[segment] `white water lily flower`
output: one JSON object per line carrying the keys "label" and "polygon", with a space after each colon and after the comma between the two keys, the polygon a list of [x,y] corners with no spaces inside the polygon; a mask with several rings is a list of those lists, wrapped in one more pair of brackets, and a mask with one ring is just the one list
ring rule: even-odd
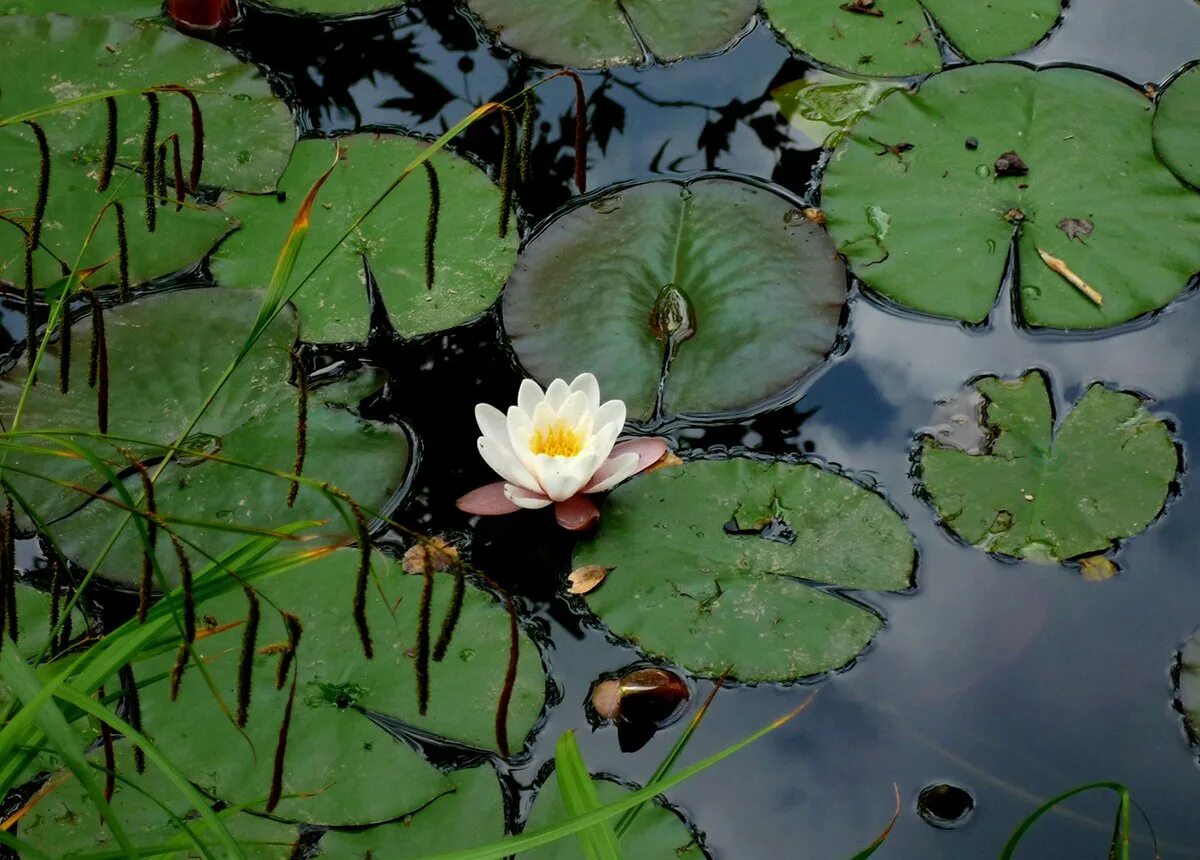
{"label": "white water lily flower", "polygon": [[592,373],[582,373],[569,384],[558,378],[543,391],[537,383],[527,378],[520,387],[516,404],[505,414],[489,404],[478,404],[474,413],[482,435],[477,442],[482,459],[505,481],[484,487],[460,499],[458,506],[469,513],[490,514],[507,513],[521,508],[536,509],[555,503],[559,523],[574,530],[592,524],[598,515],[595,506],[582,495],[603,492],[656,462],[667,449],[661,439],[641,439],[615,444],[627,418],[624,402],[613,399],[601,404],[598,381]]}

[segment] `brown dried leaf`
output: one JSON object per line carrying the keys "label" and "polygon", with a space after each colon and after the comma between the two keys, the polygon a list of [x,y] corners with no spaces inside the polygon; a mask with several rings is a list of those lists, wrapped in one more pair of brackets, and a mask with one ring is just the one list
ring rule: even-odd
{"label": "brown dried leaf", "polygon": [[994,168],[996,177],[1024,176],[1029,173],[1029,168],[1021,158],[1015,151],[1010,151],[1003,154],[995,161]]}
{"label": "brown dried leaf", "polygon": [[442,572],[457,562],[459,558],[459,552],[457,548],[440,537],[434,537],[417,543],[408,549],[403,557],[402,566],[405,571],[412,574],[420,574],[425,572],[426,557],[428,557],[433,572]]}
{"label": "brown dried leaf", "polygon": [[1080,561],[1080,568],[1083,579],[1090,582],[1098,582],[1110,579],[1117,575],[1119,568],[1111,559],[1102,555],[1088,556]]}
{"label": "brown dried leaf", "polygon": [[658,461],[643,472],[644,475],[661,469],[683,465],[684,461],[668,449]]}
{"label": "brown dried leaf", "polygon": [[1064,218],[1059,221],[1057,225],[1065,234],[1069,240],[1082,239],[1091,235],[1094,229],[1094,224],[1089,219],[1083,218]]}
{"label": "brown dried leaf", "polygon": [[584,595],[591,592],[602,583],[612,568],[599,565],[589,565],[575,569],[569,574],[568,579],[571,584],[567,591],[571,594]]}

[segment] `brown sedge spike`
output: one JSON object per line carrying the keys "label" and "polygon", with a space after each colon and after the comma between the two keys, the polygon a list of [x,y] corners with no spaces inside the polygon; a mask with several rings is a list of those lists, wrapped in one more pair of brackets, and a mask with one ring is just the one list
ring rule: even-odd
{"label": "brown sedge spike", "polygon": [[244,627],[241,653],[239,658],[237,693],[237,708],[236,723],[239,728],[244,728],[247,724],[251,693],[252,670],[261,611],[257,596],[249,586],[245,586],[244,591],[248,601],[248,612]]}
{"label": "brown sedge spike", "polygon": [[107,348],[103,308],[93,291],[84,287],[78,292],[89,301],[91,312],[92,335],[89,361],[88,382],[89,387],[97,388],[97,421],[99,432],[106,435],[108,428],[108,408],[109,382]]}
{"label": "brown sedge spike", "polygon": [[44,222],[48,198],[51,169],[51,158],[47,139],[44,130],[36,121],[27,120],[23,122],[30,127],[34,134],[39,152],[39,172],[34,210],[31,225],[26,235],[24,259],[24,299],[26,318],[26,349],[28,366],[32,368],[37,348],[36,329],[34,322],[35,305],[34,288],[33,257],[40,244],[40,236]]}
{"label": "brown sedge spike", "polygon": [[298,349],[293,349],[291,356],[293,382],[297,389],[296,447],[293,469],[293,478],[290,483],[287,498],[287,507],[292,508],[296,500],[300,487],[299,477],[302,475],[306,456],[307,440],[308,392],[307,375]]}
{"label": "brown sedge spike", "polygon": [[174,185],[175,212],[181,212],[185,201],[185,182],[183,173],[180,142],[178,134],[173,134],[168,138],[172,146],[172,169]]}
{"label": "brown sedge spike", "polygon": [[155,194],[158,206],[164,206],[168,203],[166,182],[167,174],[167,161],[168,147],[165,140],[157,146],[155,173]]}
{"label": "brown sedge spike", "polygon": [[516,158],[515,146],[516,126],[510,109],[502,109],[500,113],[503,132],[503,147],[500,174],[500,184],[501,198],[498,219],[498,234],[501,239],[507,236],[512,207],[513,193],[513,184],[512,177],[514,162]]}
{"label": "brown sedge spike", "polygon": [[437,172],[430,160],[423,162],[428,182],[429,196],[425,240],[425,281],[427,290],[432,290],[434,285],[436,272],[435,265],[435,257],[436,243],[440,214],[441,199],[440,182]]}
{"label": "brown sedge spike", "polygon": [[155,201],[156,181],[156,143],[159,114],[159,105],[157,93],[151,89],[142,93],[147,102],[147,121],[143,140],[141,162],[143,174],[145,214],[147,231],[152,233],[156,230],[157,216]]}
{"label": "brown sedge spike", "polygon": [[51,560],[52,570],[52,577],[50,586],[51,600],[48,623],[49,630],[57,629],[61,615],[61,597],[62,585],[66,571],[60,556],[54,553]]}
{"label": "brown sedge spike", "polygon": [[191,117],[192,135],[192,148],[188,186],[189,190],[194,191],[198,188],[202,173],[204,159],[205,141],[205,136],[203,115],[195,94],[185,87],[174,85],[166,89],[179,94],[186,98],[189,103]]}
{"label": "brown sedge spike", "polygon": [[[143,733],[140,704],[140,696],[131,665],[127,663],[119,670],[118,675],[122,685],[126,706],[128,723],[139,733]],[[133,745],[136,772],[142,774],[145,770],[145,755],[140,746]]]}
{"label": "brown sedge spike", "polygon": [[419,714],[424,717],[427,713],[429,696],[430,620],[433,592],[433,566],[430,552],[426,544],[423,549],[423,587],[418,618],[418,634],[416,664],[416,674]]}
{"label": "brown sedge spike", "polygon": [[[104,797],[106,803],[111,802],[115,787],[115,752],[113,744],[113,731],[106,721],[100,720],[100,727],[101,742],[103,750],[105,774]],[[97,692],[98,699],[103,703],[105,696],[104,686],[100,686]]]}
{"label": "brown sedge spike", "polygon": [[282,787],[288,738],[296,691],[296,674],[293,673],[292,682],[281,725],[275,751],[269,795],[265,808],[266,812],[273,812],[282,796]]}
{"label": "brown sedge spike", "polygon": [[360,507],[352,500],[347,497],[346,501],[350,505],[356,528],[359,551],[359,561],[356,576],[353,610],[353,615],[366,659],[373,659],[373,646],[366,613],[366,602],[367,588],[370,571],[371,551],[368,526]]}
{"label": "brown sedge spike", "polygon": [[586,192],[586,177],[588,134],[587,99],[582,80],[574,71],[565,69],[558,73],[571,77],[575,87],[575,122],[574,155],[574,181],[580,195]]}
{"label": "brown sedge spike", "polygon": [[291,613],[283,612],[283,620],[288,636],[288,641],[284,649],[281,653],[276,675],[276,690],[282,689],[295,656],[303,632],[300,619]]}
{"label": "brown sedge spike", "polygon": [[69,393],[70,383],[70,370],[72,341],[71,334],[70,302],[69,297],[64,300],[60,321],[59,338],[60,355],[59,360],[59,385],[60,393],[65,394]]}
{"label": "brown sedge spike", "polygon": [[446,615],[436,644],[433,653],[433,660],[440,663],[445,657],[461,613],[465,592],[465,573],[461,563],[455,561],[453,565],[455,580],[451,603]]}
{"label": "brown sedge spike", "polygon": [[0,650],[2,650],[4,642],[10,609],[15,611],[16,607],[9,602],[7,583],[15,576],[13,556],[9,553],[9,536],[11,530],[6,516],[0,519]]}
{"label": "brown sedge spike", "polygon": [[507,729],[508,712],[516,681],[519,658],[519,628],[516,611],[511,597],[505,593],[504,598],[509,617],[509,653],[504,685],[497,703],[495,726],[498,749],[502,757],[507,758],[510,753]]}
{"label": "brown sedge spike", "polygon": [[107,118],[106,126],[105,149],[97,186],[99,192],[107,191],[113,175],[117,152],[118,136],[118,107],[114,97],[105,97],[105,102]]}
{"label": "brown sedge spike", "polygon": [[129,275],[129,255],[127,229],[124,206],[119,202],[114,202],[113,206],[115,214],[118,249],[119,287],[118,297],[121,302],[128,302],[131,297]]}
{"label": "brown sedge spike", "polygon": [[6,608],[5,619],[8,636],[15,643],[19,641],[19,628],[18,609],[16,601],[16,577],[15,554],[16,526],[12,498],[7,497],[3,522],[4,537],[3,554],[3,585]]}
{"label": "brown sedge spike", "polygon": [[535,130],[536,112],[536,104],[532,90],[526,89],[523,95],[521,134],[519,161],[519,174],[522,184],[527,184],[530,178],[532,163],[532,149]]}
{"label": "brown sedge spike", "polygon": [[145,622],[151,601],[153,590],[153,566],[157,542],[158,521],[153,482],[146,467],[127,450],[124,455],[138,472],[140,478],[146,506],[146,521],[147,546],[143,548],[137,616],[140,624]]}
{"label": "brown sedge spike", "polygon": [[193,587],[193,575],[189,560],[182,544],[174,532],[167,532],[175,550],[180,570],[181,587],[184,599],[184,617],[183,621],[184,639],[179,648],[170,675],[170,701],[176,701],[179,692],[183,675],[189,660],[191,643],[195,641],[195,605]]}

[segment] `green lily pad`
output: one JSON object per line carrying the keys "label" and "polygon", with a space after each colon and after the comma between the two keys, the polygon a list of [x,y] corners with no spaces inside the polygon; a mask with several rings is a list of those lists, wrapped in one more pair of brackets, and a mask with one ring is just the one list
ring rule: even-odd
{"label": "green lily pad", "polygon": [[[109,433],[118,444],[96,437],[96,392],[86,385],[90,330],[86,316],[72,326],[71,390],[65,397],[58,390],[59,343],[48,349],[40,380],[26,400],[20,424],[21,430],[80,430],[67,438],[93,452],[121,476],[135,499],[141,495],[141,479],[120,447],[133,457],[154,464],[187,427],[201,403],[240,348],[257,315],[264,294],[206,289],[159,294],[105,312],[111,383]],[[322,493],[302,485],[294,509],[285,505],[289,481],[227,463],[183,454],[166,466],[155,486],[157,513],[201,521],[201,525],[175,525],[177,533],[216,555],[244,540],[246,535],[214,527],[269,529],[297,521],[322,520],[329,524],[306,531],[325,543],[346,541],[348,528]],[[290,474],[295,457],[296,391],[288,382],[297,323],[286,310],[267,329],[191,434],[188,449]],[[319,388],[310,395],[305,477],[332,482],[369,510],[383,509],[407,478],[409,444],[402,430],[362,420],[342,405],[325,401]],[[107,478],[86,460],[12,450],[8,456],[7,479],[43,518],[64,553],[85,568],[96,558],[126,514],[121,508],[46,478],[112,497]],[[142,545],[132,523],[122,533],[99,569],[100,575],[119,583],[134,584],[140,576]],[[0,379],[0,415],[9,428],[27,373],[23,364]],[[178,563],[170,540],[158,540],[157,556],[167,578],[177,583]],[[58,442],[29,439],[29,444],[54,449]]]}
{"label": "green lily pad", "polygon": [[506,45],[548,63],[579,68],[597,68],[639,63],[651,57],[663,62],[716,51],[735,39],[747,26],[756,12],[756,0],[552,0],[468,0],[468,6],[489,30],[495,31]]}
{"label": "green lily pad", "polygon": [[400,7],[406,4],[394,0],[266,0],[266,5],[287,10],[314,14],[331,15],[365,14],[387,9]]}
{"label": "green lily pad", "polygon": [[[572,566],[600,565],[611,569],[603,584],[586,596],[588,607],[618,636],[635,644],[644,653],[668,660],[698,675],[719,676],[731,665],[733,677],[746,681],[787,681],[844,667],[865,649],[884,621],[842,593],[843,589],[897,591],[911,587],[915,555],[913,540],[899,515],[883,498],[842,475],[812,465],[739,459],[696,461],[644,475],[616,489],[607,500],[597,532],[576,548]],[[814,589],[814,582],[837,590]]]}
{"label": "green lily pad", "polygon": [[1193,66],[1174,80],[1159,99],[1153,122],[1153,131],[1155,146],[1160,157],[1178,177],[1193,186],[1200,187],[1200,157],[1195,150],[1195,142],[1200,134],[1200,66]]}
{"label": "green lily pad", "polygon": [[1200,630],[1196,630],[1188,637],[1179,655],[1177,678],[1177,694],[1187,733],[1193,745],[1200,746]]}
{"label": "green lily pad", "polygon": [[[441,202],[435,249],[436,279],[431,291],[425,283],[425,248],[429,187],[424,171],[417,170],[346,240],[295,297],[304,339],[313,342],[362,342],[367,336],[368,312],[361,257],[367,255],[397,333],[408,338],[450,328],[471,320],[492,305],[512,267],[518,241],[514,222],[503,240],[496,233],[501,192],[484,173],[465,160],[442,149],[431,158],[439,179]],[[281,248],[287,236],[298,204],[314,181],[332,165],[335,151],[333,142],[313,140],[299,143],[280,184],[288,200],[244,196],[225,199],[222,209],[246,225],[219,247],[212,260],[214,277],[224,287],[257,288],[269,282],[276,256],[262,250]],[[296,265],[296,280],[305,275],[402,170],[429,145],[424,141],[392,135],[363,134],[337,138],[336,145],[345,151],[314,208],[311,230]]]}
{"label": "green lily pad", "polygon": [[846,0],[764,0],[764,7],[773,25],[792,45],[823,64],[862,75],[899,76],[936,71],[942,68],[941,49],[926,14],[956,51],[971,61],[994,60],[1021,52],[1046,37],[1062,14],[1062,0],[883,0],[874,4],[875,15],[854,11]]}
{"label": "green lily pad", "polygon": [[984,423],[990,442],[980,455],[945,447],[928,437],[922,442],[919,464],[920,482],[946,527],[967,542],[987,552],[1042,562],[1062,561],[1110,549],[1121,540],[1141,532],[1161,513],[1179,466],[1179,457],[1168,426],[1145,409],[1141,398],[1094,383],[1055,429],[1048,380],[1035,370],[1012,382],[988,376],[973,384],[985,399]]}
{"label": "green lily pad", "polygon": [[0,0],[0,15],[41,15],[49,13],[57,13],[76,16],[90,16],[101,15],[118,17],[124,20],[133,20],[159,17],[162,13],[165,0]]}
{"label": "green lily pad", "polygon": [[[262,650],[288,638],[276,608],[298,616],[304,629],[296,657],[297,691],[289,736],[281,802],[274,814],[284,818],[331,825],[363,825],[410,815],[455,788],[455,782],[367,718],[360,710],[382,713],[431,735],[484,750],[496,749],[495,715],[507,668],[510,631],[504,607],[490,595],[469,586],[446,660],[429,664],[430,701],[426,717],[418,714],[415,653],[423,577],[404,573],[400,564],[375,553],[366,609],[375,658],[365,659],[351,618],[358,551],[342,550],[254,586],[262,596],[262,611],[246,731],[252,751],[193,667],[185,671],[178,700],[170,703],[166,682],[144,689],[141,698],[144,729],[166,756],[203,789],[229,803],[260,811],[268,794],[276,743],[289,689],[274,689],[278,656]],[[196,646],[228,708],[235,709],[238,664],[248,599],[236,590],[200,605],[196,614],[217,620],[216,633],[196,639]],[[518,748],[539,719],[547,685],[537,648],[522,635],[516,682],[506,725],[513,750]],[[454,588],[452,576],[438,573],[430,612],[436,639]],[[169,671],[173,653],[137,664],[138,678],[148,679]]]}
{"label": "green lily pad", "polygon": [[[703,178],[688,182],[656,181],[619,188],[567,211],[545,226],[525,248],[501,302],[505,330],[524,369],[543,383],[589,371],[595,373],[606,396],[624,399],[631,419],[651,419],[662,384],[663,412],[695,415],[741,411],[783,392],[821,364],[834,342],[846,293],[845,272],[826,234],[787,198],[757,184],[722,178]],[[664,379],[664,349],[671,344],[674,354]]]}
{"label": "green lily pad", "polygon": [[892,91],[901,88],[901,84],[845,77],[813,69],[802,78],[773,89],[771,94],[781,113],[812,142],[812,148],[835,146],[845,132]]}
{"label": "green lily pad", "polygon": [[[708,856],[702,845],[700,834],[694,832],[676,811],[663,805],[661,796],[642,809],[632,826],[619,842],[630,856],[645,860],[702,860]],[[525,826],[526,833],[566,821],[571,817],[557,785],[557,773],[552,773],[539,790],[535,804]],[[577,838],[569,837],[517,855],[520,860],[579,860],[582,856]],[[592,776],[599,800],[603,805],[620,800],[630,789],[607,777]]]}
{"label": "green lily pad", "polygon": [[[39,17],[14,16],[0,19],[0,40],[6,47],[6,62],[13,71],[6,79],[4,113],[8,116],[114,89],[137,89],[174,84],[192,88],[204,115],[205,143],[203,184],[260,193],[274,189],[295,139],[295,126],[288,106],[274,95],[261,72],[228,52],[154,22],[129,23],[106,17],[73,18],[54,15]],[[41,117],[53,152],[70,154],[98,168],[104,150],[107,116],[103,102],[92,102]],[[142,96],[123,96],[118,99],[118,163],[139,165],[147,106]],[[179,94],[161,93],[158,140],[178,132],[184,146],[185,172],[192,139],[191,111],[187,100]]]}
{"label": "green lily pad", "polygon": [[[1182,293],[1200,261],[1193,238],[1200,232],[1200,197],[1181,184],[1157,159],[1150,136],[1151,105],[1140,92],[1109,77],[1071,67],[1036,71],[1006,63],[951,70],[926,80],[916,93],[894,93],[856,125],[836,149],[823,179],[822,198],[828,229],[857,276],[875,291],[907,308],[974,323],[985,321],[997,298],[1014,233],[1019,261],[1018,312],[1028,325],[1070,329],[1096,329],[1120,323],[1163,307]],[[1058,259],[1102,296],[1101,306],[1043,263],[1039,248]],[[1027,166],[1027,175],[997,175],[995,163],[1013,152]]]}
{"label": "green lily pad", "polygon": [[502,838],[505,834],[504,800],[494,770],[486,765],[471,769],[453,772],[447,775],[455,790],[438,798],[427,806],[401,820],[357,831],[332,830],[322,835],[316,856],[328,860],[362,860],[374,857],[390,860],[418,860],[433,855],[472,848]]}
{"label": "green lily pad", "polygon": [[[177,822],[182,819],[195,836],[207,846],[210,852],[219,848],[216,837],[197,819],[188,802],[158,768],[149,765],[141,775],[136,772],[131,745],[119,740],[114,746],[117,779],[110,806],[135,847],[145,847],[168,844],[186,838]],[[60,856],[119,848],[80,781],[64,771],[49,778],[58,785],[42,798],[21,818],[18,830],[19,838],[50,856]],[[223,822],[250,860],[288,860],[299,838],[296,826],[245,813],[223,814]],[[161,855],[177,860],[198,860],[206,855],[191,842],[185,849]],[[89,755],[89,762],[98,769],[96,778],[103,781],[103,754],[98,750]]]}

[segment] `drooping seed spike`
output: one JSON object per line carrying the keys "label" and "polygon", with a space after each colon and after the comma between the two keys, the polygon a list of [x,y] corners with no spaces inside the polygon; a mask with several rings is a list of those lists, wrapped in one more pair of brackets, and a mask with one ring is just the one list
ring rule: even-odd
{"label": "drooping seed spike", "polygon": [[147,231],[152,233],[156,230],[157,216],[155,196],[157,169],[156,150],[159,113],[158,94],[151,89],[143,93],[147,103],[147,121],[142,145],[141,166],[143,174],[145,216]]}
{"label": "drooping seed spike", "polygon": [[184,600],[183,611],[184,641],[188,644],[194,642],[196,629],[195,618],[195,601],[193,587],[193,573],[190,562],[182,543],[173,531],[167,531],[175,551],[180,572],[181,588]]}
{"label": "drooping seed spike", "polygon": [[[126,663],[119,671],[118,676],[122,685],[125,702],[128,723],[139,733],[143,733],[139,691],[133,672],[131,664]],[[133,745],[136,772],[142,774],[145,770],[145,755],[140,746]]]}
{"label": "drooping seed spike", "polygon": [[105,98],[105,102],[107,118],[106,127],[105,148],[98,181],[97,190],[101,192],[106,191],[111,182],[115,166],[118,141],[118,107],[115,98],[110,96]]}
{"label": "drooping seed spike", "polygon": [[373,659],[373,646],[366,613],[366,603],[367,587],[370,573],[371,549],[368,526],[361,509],[354,501],[348,500],[355,522],[359,552],[359,560],[356,576],[353,610],[354,619],[366,659]]}
{"label": "drooping seed spike", "polygon": [[52,577],[50,586],[51,602],[48,623],[48,627],[52,631],[58,627],[61,614],[61,602],[63,583],[66,577],[65,565],[58,553],[52,553],[51,563],[52,567]]}
{"label": "drooping seed spike", "polygon": [[4,536],[2,574],[6,610],[5,625],[9,638],[15,643],[19,641],[19,628],[18,609],[16,599],[16,559],[15,552],[16,530],[15,514],[12,499],[7,497],[3,521]]}
{"label": "drooping seed spike", "polygon": [[510,596],[505,594],[505,603],[509,618],[509,653],[504,685],[497,703],[495,726],[498,749],[502,757],[508,758],[510,752],[507,728],[508,712],[516,681],[519,659],[519,626],[515,606]]}
{"label": "drooping seed spike", "polygon": [[296,500],[300,487],[299,477],[302,475],[305,462],[307,443],[308,389],[307,375],[299,351],[294,348],[291,354],[293,384],[297,387],[296,448],[293,469],[293,478],[290,483],[287,498],[287,507],[292,508]]}
{"label": "drooping seed spike", "polygon": [[191,116],[192,138],[192,147],[188,187],[190,191],[195,191],[200,183],[204,161],[205,145],[205,135],[203,114],[195,94],[188,89],[180,86],[176,86],[171,89],[188,99]]}
{"label": "drooping seed spike", "polygon": [[157,146],[155,168],[155,191],[156,201],[159,206],[164,206],[168,203],[167,192],[167,163],[168,147],[165,140]]}
{"label": "drooping seed spike", "polygon": [[59,340],[60,353],[59,360],[59,387],[62,394],[69,394],[70,378],[71,350],[72,346],[71,333],[72,328],[70,314],[70,304],[69,297],[64,300],[60,319]]}
{"label": "drooping seed spike", "polygon": [[33,217],[26,237],[23,272],[24,282],[24,299],[26,318],[26,357],[28,365],[32,369],[37,349],[36,327],[34,323],[35,306],[34,295],[34,255],[40,244],[40,236],[44,223],[51,176],[51,159],[47,138],[40,124],[26,119],[25,123],[33,131],[39,151],[39,171]]}
{"label": "drooping seed spike", "polygon": [[503,133],[503,148],[500,172],[500,186],[501,196],[498,220],[498,234],[501,239],[507,236],[512,209],[513,193],[513,171],[516,158],[516,132],[515,121],[510,110],[500,110]]}
{"label": "drooping seed spike", "polygon": [[182,678],[189,661],[190,652],[187,643],[182,643],[177,651],[176,659],[172,666],[169,678],[169,698],[172,702],[176,701],[181,687]]}
{"label": "drooping seed spike", "polygon": [[119,288],[118,298],[122,302],[130,301],[131,295],[129,273],[129,252],[126,219],[124,207],[120,202],[114,202],[113,206],[115,215],[118,250]]}
{"label": "drooping seed spike", "polygon": [[31,385],[36,384],[36,376],[33,371],[37,348],[36,326],[34,322],[36,309],[36,304],[34,291],[33,260],[34,249],[27,237],[23,253],[23,291],[25,322],[25,351],[27,364],[31,374]]}
{"label": "drooping seed spike", "polygon": [[276,681],[275,685],[277,690],[282,689],[294,659],[303,632],[300,620],[296,615],[284,612],[283,619],[288,635],[288,641],[285,649],[281,652],[276,674]]}
{"label": "drooping seed spike", "polygon": [[521,134],[519,161],[519,175],[523,185],[530,181],[532,162],[532,149],[534,140],[536,117],[536,102],[532,90],[526,89],[523,95]]}
{"label": "drooping seed spike", "polygon": [[422,574],[424,579],[418,619],[418,635],[416,661],[416,676],[419,713],[423,716],[427,715],[429,696],[429,670],[431,609],[433,594],[433,564],[427,544],[423,549],[424,561]]}
{"label": "drooping seed spike", "polygon": [[90,302],[92,334],[89,362],[88,382],[89,386],[97,389],[97,420],[99,432],[106,435],[108,428],[109,384],[107,346],[103,308],[92,289],[82,288],[79,294]]}
{"label": "drooping seed spike", "polygon": [[[100,720],[100,727],[101,743],[103,751],[105,774],[104,797],[106,803],[111,802],[115,787],[115,774],[116,770],[115,753],[113,742],[113,731],[106,721]],[[103,702],[105,695],[105,688],[101,685],[97,692],[98,699]]]}
{"label": "drooping seed spike", "polygon": [[573,81],[575,88],[575,126],[574,149],[574,181],[579,194],[585,193],[587,185],[586,178],[588,137],[587,99],[582,80],[574,71],[564,69],[559,73],[570,77]]}
{"label": "drooping seed spike", "polygon": [[433,653],[433,660],[440,663],[445,657],[461,613],[465,592],[465,574],[462,564],[456,560],[453,564],[453,569],[455,580],[451,603],[448,609],[436,644]]}
{"label": "drooping seed spike", "polygon": [[243,729],[247,722],[251,696],[252,671],[261,612],[259,601],[253,590],[247,586],[244,590],[248,601],[248,613],[244,624],[242,644],[238,672],[236,724]]}
{"label": "drooping seed spike", "polygon": [[15,610],[15,606],[11,606],[8,600],[7,582],[16,573],[12,569],[14,565],[8,550],[8,541],[9,529],[6,517],[0,517],[0,650],[2,650],[4,643],[10,608]]}
{"label": "drooping seed spike", "polygon": [[57,649],[63,652],[69,645],[73,635],[72,622],[73,616],[69,612],[62,620],[62,625],[58,640]]}
{"label": "drooping seed spike", "polygon": [[295,697],[297,676],[294,672],[276,746],[273,764],[271,784],[265,809],[269,813],[275,809],[282,795],[282,790],[286,752]]}
{"label": "drooping seed spike", "polygon": [[145,523],[147,540],[142,552],[141,571],[137,616],[140,624],[145,622],[153,594],[153,571],[157,537],[157,514],[153,481],[146,467],[127,450],[125,456],[137,471],[140,477],[146,508],[146,516]]}
{"label": "drooping seed spike", "polygon": [[182,165],[181,148],[178,134],[173,134],[169,137],[172,147],[172,169],[174,185],[175,212],[181,212],[185,201],[185,183]]}
{"label": "drooping seed spike", "polygon": [[431,162],[427,160],[423,163],[428,181],[429,199],[425,238],[425,282],[427,290],[432,290],[435,282],[436,273],[435,256],[437,235],[440,216],[441,198],[440,182],[436,169]]}

